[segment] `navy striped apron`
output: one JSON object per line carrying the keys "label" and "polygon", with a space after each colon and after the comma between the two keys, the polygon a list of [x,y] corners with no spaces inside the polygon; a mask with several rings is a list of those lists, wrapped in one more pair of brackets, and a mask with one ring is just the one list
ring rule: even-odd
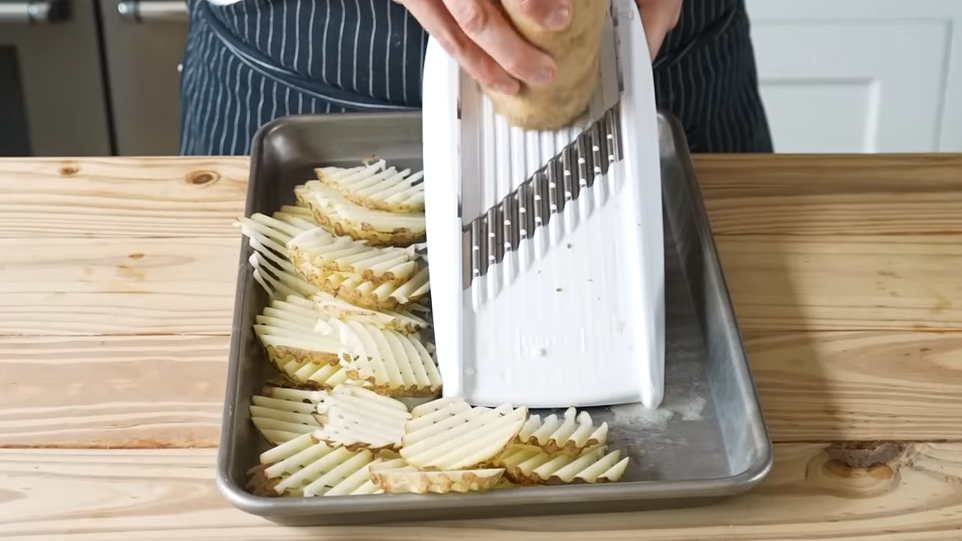
{"label": "navy striped apron", "polygon": [[773,152],[773,147],[768,122],[759,92],[755,60],[750,34],[749,17],[743,0],[685,0],[678,26],[668,35],[653,65],[657,105],[676,115],[684,126],[691,152]]}
{"label": "navy striped apron", "polygon": [[[402,6],[390,0],[245,0],[219,7],[205,0],[189,0],[190,26],[181,74],[180,151],[182,155],[249,155],[252,137],[259,127],[274,119],[293,114],[419,110],[421,103],[421,82],[427,34]],[[693,152],[771,152],[771,143],[764,111],[759,96],[744,0],[686,0],[680,24],[667,38],[655,65],[657,104],[678,116],[685,127]]]}

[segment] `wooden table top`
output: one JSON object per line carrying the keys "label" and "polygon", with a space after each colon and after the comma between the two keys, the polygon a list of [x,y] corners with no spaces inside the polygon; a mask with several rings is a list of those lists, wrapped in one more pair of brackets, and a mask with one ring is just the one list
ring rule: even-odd
{"label": "wooden table top", "polygon": [[357,528],[283,528],[230,508],[213,483],[240,233],[230,223],[243,212],[247,159],[0,159],[0,537],[33,540],[408,540],[423,539],[567,541],[700,540],[962,540],[962,156],[704,156],[695,162],[775,450],[775,466],[765,483],[750,493],[704,508],[616,515],[548,517]]}

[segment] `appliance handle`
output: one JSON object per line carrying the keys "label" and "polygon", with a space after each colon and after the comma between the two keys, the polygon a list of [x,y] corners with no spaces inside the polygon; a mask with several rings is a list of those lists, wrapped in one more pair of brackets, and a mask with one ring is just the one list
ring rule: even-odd
{"label": "appliance handle", "polygon": [[45,24],[63,22],[70,18],[69,4],[67,0],[51,0],[43,1],[31,0],[33,1],[9,2],[0,2],[0,23]]}
{"label": "appliance handle", "polygon": [[154,1],[146,0],[124,0],[117,3],[117,10],[121,17],[131,22],[140,23],[167,21],[186,21],[188,16],[187,3],[182,0],[158,0]]}

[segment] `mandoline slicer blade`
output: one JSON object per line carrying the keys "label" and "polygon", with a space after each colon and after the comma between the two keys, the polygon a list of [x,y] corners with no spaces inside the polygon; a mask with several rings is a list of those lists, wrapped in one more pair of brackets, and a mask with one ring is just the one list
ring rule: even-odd
{"label": "mandoline slicer blade", "polygon": [[536,408],[601,406],[637,402],[656,408],[664,395],[664,250],[657,122],[650,57],[635,0],[611,0],[601,52],[600,84],[583,119],[573,127],[554,132],[527,132],[507,125],[478,87],[432,38],[427,47],[423,89],[423,146],[428,250],[431,258],[432,305],[438,361],[446,396],[463,396],[470,404],[492,406],[508,403]]}

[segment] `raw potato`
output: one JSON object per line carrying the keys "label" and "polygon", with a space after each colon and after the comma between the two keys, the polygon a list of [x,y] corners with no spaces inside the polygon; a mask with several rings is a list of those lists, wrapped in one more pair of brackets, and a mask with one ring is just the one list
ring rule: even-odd
{"label": "raw potato", "polygon": [[398,284],[388,283],[376,284],[355,274],[325,270],[302,258],[294,261],[297,274],[312,286],[335,297],[341,298],[358,307],[376,310],[402,310],[419,301],[429,293],[430,286],[427,266]]}
{"label": "raw potato", "polygon": [[[594,426],[588,413],[569,409],[563,416],[529,417],[527,409],[503,405],[496,408],[472,407],[460,398],[433,399],[442,391],[442,381],[433,356],[434,347],[424,335],[430,336],[428,261],[422,245],[412,245],[403,225],[422,227],[423,188],[420,175],[390,168],[382,161],[353,168],[317,168],[319,180],[297,189],[301,205],[285,206],[271,216],[256,214],[238,221],[254,252],[249,259],[254,280],[270,295],[268,306],[256,317],[255,332],[279,371],[248,406],[253,425],[273,447],[260,455],[259,464],[249,470],[248,491],[259,497],[304,497],[385,494],[444,494],[508,489],[526,485],[618,481],[629,461],[616,452],[605,455],[608,425]],[[374,242],[353,240],[330,232],[359,224],[378,239]],[[380,247],[376,244],[390,241],[385,231],[406,247]],[[384,208],[409,211],[406,215],[384,212]],[[327,229],[314,222],[328,220]]]}
{"label": "raw potato", "polygon": [[517,443],[539,447],[547,453],[552,454],[563,453],[573,456],[579,456],[586,449],[607,443],[608,428],[607,423],[602,423],[599,427],[595,427],[589,414],[585,410],[578,414],[574,408],[568,408],[560,420],[556,414],[548,415],[543,421],[539,415],[531,415],[516,439]]}
{"label": "raw potato", "polygon": [[273,299],[284,299],[294,296],[309,298],[321,290],[297,275],[293,265],[287,262],[290,267],[290,271],[280,268],[261,252],[256,251],[249,257],[249,262],[253,268],[252,274],[255,280],[268,294]]}
{"label": "raw potato", "polygon": [[309,389],[331,389],[340,384],[349,381],[347,370],[342,365],[316,364],[309,361],[302,361],[292,360],[279,367],[283,375],[293,384]]}
{"label": "raw potato", "polygon": [[334,295],[349,296],[348,300],[374,309],[391,309],[406,306],[425,296],[429,291],[428,271],[419,264],[421,244],[405,248],[380,248],[349,238],[336,236],[306,219],[310,219],[310,211],[300,207],[285,207],[288,212],[280,212],[271,217],[261,214],[241,219],[239,223],[254,252],[251,262],[255,269],[255,279],[272,295],[288,296],[293,293],[308,297],[319,288]]}
{"label": "raw potato", "polygon": [[335,445],[340,445],[352,450],[365,448],[373,450],[395,450],[400,448],[406,421],[412,417],[406,406],[397,400],[354,385],[343,384],[335,387],[324,401],[317,406],[318,416],[323,419],[324,426],[314,432],[314,438]]}
{"label": "raw potato", "polygon": [[326,292],[320,291],[312,297],[316,304],[316,309],[342,321],[355,321],[371,324],[383,329],[395,331],[404,334],[414,334],[427,329],[429,322],[414,314],[412,310],[417,304],[412,305],[411,308],[398,312],[387,310],[375,310],[368,308],[363,308],[353,305]]}
{"label": "raw potato", "polygon": [[343,346],[341,364],[345,367],[349,378],[363,382],[379,394],[396,397],[434,397],[440,392],[442,384],[440,375],[432,357],[416,335],[405,335],[369,324],[352,321],[341,322],[332,320],[337,328]]}
{"label": "raw potato", "polygon": [[425,241],[426,235],[426,225],[424,212],[396,213],[379,210],[371,210],[356,204],[345,197],[338,191],[319,181],[310,181],[295,188],[295,195],[301,204],[312,210],[314,222],[336,235],[350,237],[356,240],[364,240],[373,246],[389,246],[404,247]]}
{"label": "raw potato", "polygon": [[604,445],[585,451],[579,458],[564,454],[551,455],[538,448],[520,445],[512,445],[497,460],[495,464],[505,469],[505,476],[514,483],[527,486],[535,485],[586,484],[613,482],[620,480],[627,467],[629,457],[620,458],[621,452],[616,450],[606,454]]}
{"label": "raw potato", "polygon": [[271,388],[267,388],[264,395],[253,395],[252,404],[249,408],[253,424],[270,443],[278,445],[314,431],[321,427],[324,418],[315,414],[317,404],[324,400],[326,393],[318,391],[302,391],[312,394],[310,402],[285,397],[281,394],[276,397],[271,395]]}
{"label": "raw potato", "polygon": [[462,399],[456,398],[446,399],[442,398],[417,407],[412,410],[412,419],[407,422],[400,455],[411,465],[419,469],[444,470],[460,470],[481,467],[499,455],[518,434],[527,416],[527,407],[515,409],[506,404],[497,408],[471,407]]}
{"label": "raw potato", "polygon": [[315,169],[315,173],[321,182],[337,190],[349,200],[360,206],[374,210],[381,210],[398,213],[417,212],[424,212],[424,194],[423,171],[412,173],[411,169],[398,170],[394,167],[387,167],[384,159],[374,163],[351,168],[325,167]]}
{"label": "raw potato", "polygon": [[269,359],[280,368],[292,361],[322,365],[326,364],[337,365],[339,361],[340,341],[327,322],[329,318],[326,314],[316,311],[313,304],[308,300],[291,295],[285,301],[275,300],[259,315],[255,317],[255,333],[267,350]]}
{"label": "raw potato", "polygon": [[347,237],[337,237],[322,228],[318,227],[294,237],[288,244],[289,248],[288,254],[293,264],[303,260],[324,271],[351,274],[377,285],[388,283],[399,285],[419,271],[417,260],[418,256],[413,249],[393,248],[377,248]]}
{"label": "raw potato", "polygon": [[[388,469],[393,469],[406,467],[406,463],[401,459],[382,453],[365,469],[360,469],[347,480],[338,487],[328,490],[324,496],[351,495],[383,494],[384,490],[373,482],[370,478],[370,469],[382,467]],[[353,488],[355,483],[362,479],[365,479],[359,488]]]}
{"label": "raw potato", "polygon": [[248,218],[241,218],[237,223],[244,235],[248,237],[251,248],[287,272],[293,272],[293,268],[286,257],[288,252],[287,243],[295,237],[309,230],[316,229],[317,225],[313,223],[310,209],[298,206],[286,206],[272,216],[257,213]]}
{"label": "raw potato", "polygon": [[261,315],[256,316],[255,333],[264,345],[269,358],[286,378],[297,385],[313,389],[329,389],[348,380],[348,375],[340,360],[343,345],[331,322],[337,322],[325,314],[316,310],[313,302],[295,294],[288,296],[285,301],[273,300]]}
{"label": "raw potato", "polygon": [[423,342],[419,334],[393,331],[380,324],[365,322],[363,318],[347,318],[339,319],[317,310],[315,302],[292,294],[284,301],[273,301],[263,314],[258,316],[254,330],[265,346],[269,358],[287,379],[298,386],[313,389],[330,389],[349,380],[356,380],[384,395],[412,397],[435,397],[441,388],[440,375],[429,350],[433,345]]}
{"label": "raw potato", "polygon": [[399,468],[404,467],[403,461],[391,456],[376,456],[368,449],[352,451],[344,447],[331,446],[323,442],[318,442],[308,433],[262,454],[260,464],[249,471],[250,479],[247,487],[258,496],[326,496],[376,493],[380,491],[370,480],[369,466],[380,459],[390,462],[384,467]]}
{"label": "raw potato", "polygon": [[310,211],[301,207],[282,207],[288,211],[276,213],[271,217],[256,213],[249,218],[242,218],[238,223],[244,235],[248,237],[253,252],[248,260],[253,268],[253,279],[274,299],[286,299],[291,296],[310,297],[319,289],[300,278],[288,257],[287,243],[295,237],[318,226],[311,221]]}
{"label": "raw potato", "polygon": [[266,385],[262,392],[263,396],[276,399],[307,404],[315,406],[326,399],[328,393],[323,391],[311,390],[294,389],[270,385]]}
{"label": "raw potato", "polygon": [[[422,318],[414,315],[414,311],[426,312],[427,308],[419,301],[429,292],[429,279],[425,268],[399,287],[386,284],[376,287],[368,282],[359,282],[355,279],[345,279],[341,273],[325,273],[321,283],[330,293],[307,281],[299,274],[303,271],[311,273],[315,270],[307,263],[302,264],[300,269],[294,267],[289,261],[285,261],[286,266],[280,266],[265,255],[271,252],[254,251],[249,259],[255,280],[274,300],[310,299],[318,312],[343,321],[353,320],[376,324],[381,327],[409,334],[425,329],[430,324]],[[345,299],[363,302],[365,306],[353,304]]]}
{"label": "raw potato", "polygon": [[600,67],[599,59],[604,22],[607,16],[609,2],[605,0],[571,0],[572,10],[571,25],[564,31],[550,31],[527,19],[515,6],[521,3],[504,3],[505,11],[520,33],[532,43],[552,56],[558,65],[554,83],[550,87],[538,88],[522,85],[521,91],[514,96],[505,95],[490,89],[484,89],[498,114],[504,117],[510,125],[530,130],[554,131],[570,125],[585,112],[597,85]]}
{"label": "raw potato", "polygon": [[455,471],[421,471],[409,466],[401,469],[382,469],[378,467],[370,467],[371,480],[386,493],[398,494],[403,493],[425,494],[429,493],[442,494],[455,492],[460,493],[489,490],[497,488],[502,478],[504,469],[459,470]]}

